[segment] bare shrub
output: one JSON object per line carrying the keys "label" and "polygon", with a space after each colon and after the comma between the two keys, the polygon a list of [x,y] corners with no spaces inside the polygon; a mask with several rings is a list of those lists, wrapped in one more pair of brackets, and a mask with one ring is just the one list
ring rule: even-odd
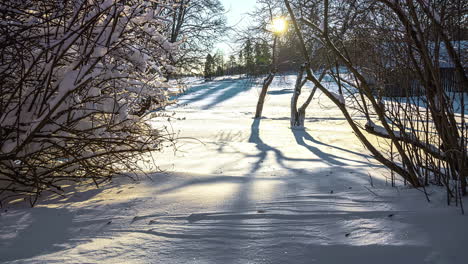
{"label": "bare shrub", "polygon": [[[309,7],[311,1],[294,1],[284,0],[301,43],[305,62],[309,64],[317,59],[311,56],[315,52],[303,36],[312,34],[329,63],[328,70],[340,89],[338,94],[326,89],[310,68],[306,67],[307,79],[311,81],[329,98],[337,105],[360,140],[370,151],[376,159],[401,176],[404,181],[415,187],[423,187],[430,182],[446,186],[448,200],[462,201],[459,197],[467,193],[467,134],[464,95],[468,90],[466,72],[466,48],[457,32],[466,27],[466,3],[457,0],[445,1],[368,1],[364,0],[346,1],[315,1],[313,7]],[[446,63],[453,71],[453,77],[458,95],[453,97],[447,87],[447,80],[442,75],[442,63]],[[375,144],[374,136],[383,139],[382,144]],[[338,68],[345,68],[344,73]],[[322,4],[317,8],[316,2]]]}

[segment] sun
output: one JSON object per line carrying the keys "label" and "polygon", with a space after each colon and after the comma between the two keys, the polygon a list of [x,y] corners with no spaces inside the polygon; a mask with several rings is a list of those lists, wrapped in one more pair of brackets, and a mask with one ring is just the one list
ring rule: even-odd
{"label": "sun", "polygon": [[287,22],[285,18],[283,17],[278,17],[273,19],[271,25],[271,29],[274,33],[279,34],[284,33],[287,29]]}

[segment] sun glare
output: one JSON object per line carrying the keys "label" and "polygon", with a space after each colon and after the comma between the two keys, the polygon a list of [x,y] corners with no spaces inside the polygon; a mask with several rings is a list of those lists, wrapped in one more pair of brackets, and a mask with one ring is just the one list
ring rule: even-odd
{"label": "sun glare", "polygon": [[283,17],[278,17],[273,19],[271,26],[272,31],[277,34],[280,34],[285,32],[287,28],[287,22],[285,18]]}

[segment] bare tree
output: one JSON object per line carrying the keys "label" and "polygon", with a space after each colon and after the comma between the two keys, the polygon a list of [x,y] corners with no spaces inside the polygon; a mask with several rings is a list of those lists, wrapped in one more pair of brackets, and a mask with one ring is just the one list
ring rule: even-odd
{"label": "bare tree", "polygon": [[[307,8],[310,1],[296,1],[294,7],[289,0],[284,0],[300,41],[305,62],[311,63],[311,50],[307,48],[304,32],[312,32],[316,41],[326,49],[325,56],[330,64],[337,67],[329,67],[331,76],[335,79],[339,89],[338,93],[330,91],[324,87],[308,66],[305,69],[309,80],[338,107],[361,142],[366,146],[376,159],[401,176],[414,187],[422,187],[430,181],[435,180],[446,186],[449,197],[457,197],[457,193],[466,194],[466,180],[468,159],[466,153],[466,124],[463,107],[460,116],[454,110],[454,101],[450,99],[443,87],[444,80],[440,76],[441,53],[445,55],[457,72],[457,84],[463,93],[467,86],[463,63],[464,59],[459,44],[454,43],[453,30],[449,25],[449,21],[461,28],[466,21],[461,1],[447,1],[443,4],[435,1],[430,3],[426,1],[333,1],[323,0],[321,9]],[[396,87],[405,92],[406,102],[389,95]],[[373,135],[383,139],[388,147],[376,147],[372,142]],[[364,124],[356,119],[363,116],[368,121]],[[414,99],[426,101],[423,108]],[[345,74],[340,73],[339,67],[347,69]],[[453,22],[453,17],[458,17],[458,24]]]}
{"label": "bare tree", "polygon": [[275,18],[280,16],[281,10],[278,6],[278,2],[272,1],[266,1],[262,0],[257,2],[258,6],[254,13],[251,15],[254,15],[258,24],[253,27],[255,28],[250,28],[248,32],[257,32],[257,38],[260,38],[260,40],[267,43],[272,42],[272,56],[271,63],[268,75],[264,79],[262,84],[262,88],[260,93],[256,108],[255,118],[257,119],[261,118],[263,110],[264,104],[268,89],[272,82],[277,72],[277,44],[279,40],[280,36],[283,32],[276,32],[271,28],[271,24]]}
{"label": "bare tree", "polygon": [[[304,103],[298,108],[298,101],[301,94],[302,88],[307,82],[307,78],[304,78],[304,74],[305,68],[309,65],[305,64],[300,69],[298,73],[294,90],[293,94],[291,98],[291,116],[290,123],[292,129],[299,129],[304,128],[305,123],[306,111],[307,108],[310,104],[317,90],[317,86],[314,86],[312,90]],[[327,73],[327,69],[322,69],[322,72],[317,80],[321,82]]]}
{"label": "bare tree", "polygon": [[199,67],[202,63],[206,56],[212,49],[214,44],[224,36],[228,30],[226,23],[225,11],[223,6],[219,0],[180,0],[177,6],[174,10],[170,10],[171,27],[170,28],[170,43],[179,43],[180,52],[171,57],[176,67],[185,72],[190,72]]}

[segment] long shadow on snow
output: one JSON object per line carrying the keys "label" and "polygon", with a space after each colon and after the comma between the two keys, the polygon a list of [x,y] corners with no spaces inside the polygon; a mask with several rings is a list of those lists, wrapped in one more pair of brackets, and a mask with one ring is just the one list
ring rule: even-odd
{"label": "long shadow on snow", "polygon": [[[375,166],[373,163],[333,156],[329,157],[329,154],[325,153],[314,147],[308,145],[304,142],[304,138],[310,140],[319,144],[319,142],[313,139],[309,134],[304,131],[301,134],[298,130],[295,135],[299,144],[303,143],[311,151],[319,157],[317,158],[304,158],[302,159],[286,157],[281,151],[263,142],[259,134],[260,119],[255,119],[251,126],[251,134],[249,140],[250,143],[255,143],[259,153],[253,156],[254,157],[259,158],[252,166],[248,174],[246,175],[250,180],[245,182],[243,186],[239,191],[238,200],[234,209],[241,209],[246,208],[249,204],[249,195],[252,188],[252,184],[255,182],[253,178],[256,172],[261,168],[269,153],[273,153],[276,160],[279,165],[286,170],[290,171],[293,175],[307,181],[315,181],[316,179],[311,178],[303,169],[293,168],[285,164],[285,161],[325,162],[331,166],[330,170],[336,169],[340,171],[347,171],[352,172],[353,168],[342,168],[348,164],[346,164],[336,159],[340,159],[360,163],[365,167],[371,166]],[[345,177],[342,181],[343,185],[352,185],[352,180],[347,180]],[[363,155],[351,151],[347,151],[349,153]],[[333,146],[322,143],[323,145],[333,147]],[[338,149],[346,151],[345,149],[338,148]],[[245,157],[253,157],[248,155]]]}
{"label": "long shadow on snow", "polygon": [[[63,208],[57,208],[37,207],[19,211],[9,211],[11,213],[20,215],[9,219],[8,214],[2,219],[4,227],[18,224],[11,221],[24,221],[24,219],[31,220],[25,222],[25,229],[18,229],[15,237],[2,239],[0,241],[0,263],[8,261],[20,261],[44,255],[52,254],[72,248],[79,244],[86,243],[92,240],[96,235],[96,229],[92,234],[88,232],[82,233],[80,226],[84,227],[96,225],[106,226],[107,218],[99,219],[96,214],[89,218],[82,218],[70,210],[66,206]],[[87,213],[92,211],[92,210],[81,209],[81,213]],[[51,205],[58,204],[54,201],[51,201]],[[81,200],[72,198],[70,200]],[[79,193],[85,195],[87,193]]]}
{"label": "long shadow on snow", "polygon": [[[273,263],[287,263],[292,255],[300,255],[305,262],[296,263],[309,263],[310,257],[307,252],[311,249],[319,250],[325,246],[310,244],[306,241],[325,240],[320,234],[308,229],[316,225],[321,225],[324,220],[332,220],[337,223],[357,219],[374,221],[386,218],[391,210],[363,211],[348,211],[342,208],[331,208],[325,211],[316,210],[312,211],[306,211],[300,206],[304,204],[303,198],[290,200],[290,204],[297,204],[292,208],[286,207],[294,211],[287,213],[277,201],[265,208],[265,204],[254,204],[253,196],[256,191],[255,183],[260,179],[256,174],[270,152],[274,155],[278,163],[284,168],[291,171],[301,179],[287,178],[293,181],[300,180],[306,185],[312,185],[319,179],[310,175],[305,175],[303,170],[291,168],[284,164],[285,160],[298,161],[320,161],[320,159],[295,159],[286,157],[281,151],[263,142],[259,134],[260,119],[255,119],[252,124],[249,142],[255,143],[260,153],[254,156],[258,158],[246,175],[232,179],[228,177],[214,177],[203,182],[224,181],[238,182],[239,186],[233,197],[233,201],[228,212],[194,213],[189,216],[172,217],[170,220],[183,223],[187,221],[189,227],[182,230],[173,229],[168,232],[158,229],[135,231],[131,230],[127,232],[141,232],[145,234],[172,239],[180,239],[174,252],[179,252],[179,257],[186,260],[197,259],[201,261],[217,263],[222,259],[222,263],[244,263],[248,261],[261,262],[269,259]],[[328,194],[319,196],[310,202],[316,204],[322,202],[336,203],[340,196]],[[282,257],[276,251],[295,251],[279,262],[272,257]],[[293,190],[287,181],[287,185],[275,190],[288,193]],[[351,253],[356,249],[361,251],[368,248],[367,246],[359,247],[346,245]],[[334,230],[327,233],[341,232],[343,235],[350,231],[344,226],[340,226],[340,230]],[[353,179],[342,177],[340,182],[344,184],[353,183]],[[383,249],[392,248],[398,252],[402,247],[392,246],[378,246]],[[297,242],[297,245],[290,245],[291,241],[299,239],[307,242]],[[362,260],[368,259],[359,254],[352,257]],[[334,162],[330,162],[335,169],[341,169]],[[264,212],[258,211],[254,208],[268,209]],[[342,245],[332,245],[331,248],[338,248]],[[339,263],[336,258],[333,262],[322,263]],[[307,135],[302,135],[303,139],[308,139]],[[351,168],[343,170],[355,171]]]}
{"label": "long shadow on snow", "polygon": [[233,81],[231,85],[228,88],[230,89],[224,89],[224,92],[217,96],[215,100],[214,100],[209,104],[202,107],[203,111],[211,108],[221,103],[234,97],[239,94],[252,88],[253,84],[247,80],[243,80],[241,81]]}
{"label": "long shadow on snow", "polygon": [[323,152],[318,148],[308,144],[304,141],[307,140],[313,142],[313,143],[333,148],[366,158],[371,158],[367,155],[366,155],[348,150],[321,142],[314,139],[307,131],[300,129],[292,129],[296,142],[300,145],[306,148],[321,159],[327,163],[339,166],[343,166],[348,165],[338,160],[343,160],[370,165],[368,164],[370,163],[357,160],[350,159]]}
{"label": "long shadow on snow", "polygon": [[[227,212],[194,213],[189,216],[183,216],[169,217],[171,221],[179,222],[185,228],[166,230],[157,227],[149,230],[120,230],[120,232],[139,232],[150,235],[172,239],[177,239],[177,245],[172,253],[177,254],[180,259],[205,261],[215,263],[244,263],[248,261],[261,262],[268,260],[274,263],[286,263],[291,261],[290,256],[301,256],[304,261],[299,263],[306,263],[310,260],[316,258],[309,255],[310,250],[318,251],[329,246],[317,244],[309,244],[309,241],[328,239],[321,236],[321,232],[317,233],[306,228],[316,225],[320,225],[324,220],[332,219],[334,224],[348,220],[361,219],[375,220],[386,219],[388,214],[393,210],[361,211],[356,212],[346,210],[342,208],[331,208],[326,211],[306,211],[300,206],[305,203],[301,197],[286,201],[297,205],[292,208],[289,204],[287,208],[293,210],[288,214],[276,200],[273,204],[264,209],[261,204],[254,204],[255,181],[263,178],[258,178],[255,172],[259,170],[269,153],[273,153],[278,163],[283,167],[296,173],[300,179],[287,178],[292,181],[301,180],[306,185],[313,185],[319,179],[310,175],[302,175],[305,171],[287,167],[284,160],[319,161],[319,159],[294,159],[286,157],[281,151],[263,142],[259,134],[260,120],[256,119],[251,126],[251,135],[248,142],[255,143],[260,153],[255,155],[258,159],[246,175],[234,178],[222,176],[188,182],[187,185],[224,181],[240,183],[238,189],[233,197],[233,202]],[[363,253],[368,249],[372,250],[374,246],[330,245],[330,250],[346,248],[346,253],[351,253],[350,257],[364,261],[369,258]],[[322,202],[336,203],[340,197],[335,194],[320,194],[309,202],[315,204]],[[383,250],[392,249],[396,252],[409,246],[381,246],[377,247]],[[355,181],[354,176],[343,175],[339,182],[345,184]],[[338,232],[345,234],[350,231],[343,224],[338,231],[323,232],[332,234]],[[332,257],[333,261],[327,262],[328,258],[319,259],[324,263],[339,263],[341,256]],[[283,256],[276,251],[286,250],[294,253],[285,255],[283,259],[272,259]],[[294,189],[287,185],[281,187],[282,192],[290,193]],[[416,248],[421,251],[417,259],[426,256],[425,248]],[[305,241],[292,245],[293,240],[301,237]],[[353,171],[353,168],[346,169],[339,166],[332,166],[331,168]],[[310,140],[309,136],[302,134],[300,138]],[[268,210],[263,212],[255,212],[256,208]],[[337,204],[344,206],[347,200]],[[357,249],[361,254],[353,254]],[[262,241],[253,243],[252,241]]]}
{"label": "long shadow on snow", "polygon": [[2,245],[0,251],[0,262],[25,259],[48,253],[59,251],[67,247],[61,245],[68,241],[71,236],[68,230],[72,225],[73,216],[67,209],[43,208],[32,208],[29,210],[32,220],[25,229],[19,230],[16,237],[5,240],[6,244]]}
{"label": "long shadow on snow", "polygon": [[248,90],[253,87],[252,83],[246,80],[228,80],[224,81],[220,81],[215,83],[198,85],[188,90],[183,96],[189,94],[196,93],[200,91],[202,92],[196,96],[189,99],[179,99],[182,103],[188,104],[200,101],[205,99],[211,95],[220,92],[220,95],[215,98],[212,102],[202,107],[203,110],[206,110],[214,106],[235,96],[240,93]]}
{"label": "long shadow on snow", "polygon": [[[261,139],[259,134],[260,130],[260,119],[254,119],[251,128],[251,134],[247,142],[254,143],[260,153],[253,155],[245,154],[245,158],[252,157],[258,159],[253,164],[250,170],[246,176],[217,176],[197,178],[189,180],[175,186],[160,190],[159,193],[167,193],[185,188],[189,186],[216,183],[224,183],[228,182],[249,185],[256,180],[275,180],[274,178],[260,177],[252,178],[256,172],[261,169],[262,165],[266,160],[269,153],[273,153],[278,164],[283,168],[295,174],[302,175],[306,172],[302,169],[292,168],[286,165],[284,161],[315,162],[324,162],[333,166],[341,167],[349,165],[339,160],[342,160],[359,163],[366,167],[371,166],[377,166],[368,162],[341,157],[323,152],[318,148],[305,143],[305,139],[319,145],[330,147],[354,155],[370,158],[370,156],[331,145],[321,142],[313,138],[308,132],[301,130],[293,130],[296,141],[301,146],[305,147],[319,158],[291,158],[284,155],[282,151],[267,144]],[[246,189],[241,191],[236,207],[241,210],[247,206],[249,202],[246,198],[248,197],[248,186]]]}
{"label": "long shadow on snow", "polygon": [[[164,189],[158,191],[158,194],[163,194],[182,189],[186,187],[190,187],[190,186],[206,184],[223,183],[237,183],[244,184],[251,180],[243,176],[213,176],[211,177],[207,177],[192,179],[184,182],[178,185],[174,186]],[[275,179],[266,178],[262,178],[262,180],[273,180]]]}
{"label": "long shadow on snow", "polygon": [[200,85],[194,88],[189,89],[184,95],[196,93],[200,91],[201,91],[201,93],[189,99],[180,99],[178,100],[183,101],[188,104],[191,103],[199,101],[204,99],[208,96],[214,93],[227,88],[230,86],[232,86],[233,82],[231,81],[219,81],[221,82]]}
{"label": "long shadow on snow", "polygon": [[259,134],[260,119],[254,119],[254,120],[251,126],[251,134],[248,141],[250,143],[255,143],[257,149],[261,152],[253,157],[258,157],[257,163],[256,161],[250,170],[249,174],[253,174],[260,169],[261,165],[266,159],[269,152],[274,153],[277,163],[283,167],[283,168],[291,170],[296,170],[286,166],[284,163],[285,160],[292,161],[321,161],[318,159],[305,159],[289,158],[284,155],[281,151],[263,142]]}
{"label": "long shadow on snow", "polygon": [[363,164],[369,167],[370,163],[341,157],[322,152],[321,150],[305,143],[304,139],[310,140],[314,143],[326,146],[331,147],[357,155],[368,157],[368,156],[323,143],[316,140],[305,131],[293,130],[294,135],[297,143],[307,148],[318,157],[318,159],[304,158],[302,159],[286,157],[281,151],[263,142],[260,137],[259,134],[260,119],[255,119],[251,126],[251,135],[248,142],[255,143],[257,148],[261,152],[255,156],[259,158],[257,160],[249,173],[253,173],[260,169],[261,165],[265,160],[267,158],[268,152],[273,152],[278,164],[284,168],[295,172],[302,173],[302,170],[290,168],[284,164],[284,161],[323,161],[329,164],[337,166],[345,166],[346,164],[338,160],[338,159],[350,161]]}
{"label": "long shadow on snow", "polygon": [[[0,234],[5,230],[12,231],[15,226],[21,227],[16,232],[16,236],[9,238],[0,238],[0,263],[8,261],[20,261],[35,258],[39,256],[52,254],[72,248],[80,244],[85,244],[98,234],[102,235],[105,230],[82,231],[81,227],[87,230],[88,226],[106,226],[109,220],[115,217],[114,213],[110,215],[105,215],[101,212],[98,214],[94,213],[99,210],[83,207],[78,214],[68,207],[75,204],[94,199],[95,203],[99,201],[94,198],[110,186],[103,185],[98,189],[94,189],[94,184],[87,186],[93,189],[79,190],[75,184],[64,188],[67,195],[55,197],[55,194],[46,192],[39,202],[43,207],[26,208],[26,204],[19,204],[13,207],[6,213],[0,215]],[[122,203],[120,208],[128,208],[131,202],[127,205]],[[18,221],[25,221],[18,226]],[[92,216],[86,217],[87,214]]]}
{"label": "long shadow on snow", "polygon": [[287,89],[275,90],[277,91],[271,91],[267,92],[268,94],[275,95],[290,94],[294,92],[294,90],[289,88],[285,88]]}

